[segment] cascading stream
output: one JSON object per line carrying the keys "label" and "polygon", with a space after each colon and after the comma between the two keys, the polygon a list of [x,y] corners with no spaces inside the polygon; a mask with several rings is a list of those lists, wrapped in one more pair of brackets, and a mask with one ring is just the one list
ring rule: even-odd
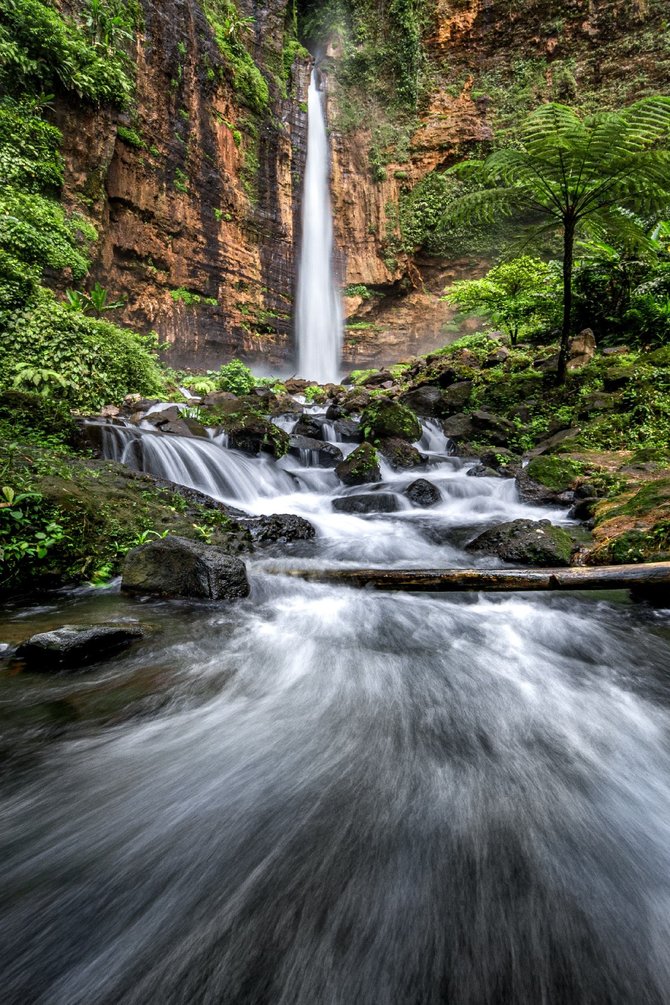
{"label": "cascading stream", "polygon": [[320,72],[316,65],[311,74],[308,96],[308,142],[302,206],[302,241],[298,278],[296,328],[299,372],[303,377],[321,383],[335,382],[339,381],[342,334],[342,317],[339,291],[336,286],[333,267],[333,233],[330,194],[330,157],[323,96],[320,86]]}
{"label": "cascading stream", "polygon": [[[467,597],[392,595],[312,583],[268,573],[266,558],[249,559],[252,597],[233,606],[128,599],[108,591],[79,591],[14,617],[33,631],[60,624],[138,617],[153,627],[147,642],[86,675],[50,681],[56,714],[74,699],[77,713],[98,684],[103,704],[116,678],[135,687],[143,672],[175,676],[166,700],[138,714],[93,725],[14,762],[0,791],[0,967],[3,1005],[631,1005],[667,1005],[670,995],[670,621],[610,596]],[[384,470],[381,484],[345,489],[331,469],[313,467],[311,457],[250,457],[225,447],[222,438],[187,438],[109,424],[100,430],[106,456],[202,490],[252,512],[294,512],[308,517],[319,533],[299,562],[425,565],[473,564],[461,545],[483,526],[518,516],[561,518],[561,514],[520,503],[512,480],[468,476],[468,462],[452,456],[439,426],[426,421],[419,446],[428,456],[424,476],[441,490],[441,503],[427,510],[409,507],[403,490],[419,473]],[[364,517],[332,511],[332,498],[366,490],[394,494],[406,500],[396,512]]]}

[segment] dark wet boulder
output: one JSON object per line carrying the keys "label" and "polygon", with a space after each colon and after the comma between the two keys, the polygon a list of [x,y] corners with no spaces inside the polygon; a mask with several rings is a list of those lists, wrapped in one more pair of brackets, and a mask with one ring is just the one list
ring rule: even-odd
{"label": "dark wet boulder", "polygon": [[362,433],[359,423],[351,419],[344,418],[336,420],[333,424],[334,430],[339,442],[350,443],[360,443],[362,440]]}
{"label": "dark wet boulder", "polygon": [[317,440],[322,439],[322,429],[324,418],[315,416],[310,414],[304,414],[297,422],[292,431],[292,435],[306,437]]}
{"label": "dark wet boulder", "polygon": [[413,445],[404,440],[396,438],[379,440],[378,449],[394,470],[405,470],[425,466],[427,458]]}
{"label": "dark wet boulder", "polygon": [[396,512],[400,507],[398,498],[394,493],[373,492],[339,497],[332,500],[332,506],[336,511],[353,514],[386,513]]}
{"label": "dark wet boulder", "polygon": [[381,481],[381,475],[377,450],[370,443],[363,443],[358,447],[346,458],[337,465],[336,472],[339,479],[347,486],[353,486]]}
{"label": "dark wet boulder", "polygon": [[443,413],[442,405],[443,395],[443,391],[435,385],[427,385],[408,391],[400,396],[399,402],[412,410],[417,415],[425,417],[440,417]]}
{"label": "dark wet boulder", "polygon": [[469,440],[474,437],[474,426],[470,415],[465,413],[458,413],[449,417],[442,422],[443,431],[448,438],[456,444]]}
{"label": "dark wet boulder", "polygon": [[479,552],[495,555],[504,561],[518,563],[527,566],[542,566],[549,567],[568,566],[576,543],[567,531],[553,525],[548,520],[536,521],[521,519],[499,525],[481,534],[465,546],[468,551]]}
{"label": "dark wet boulder", "polygon": [[516,430],[513,422],[502,417],[486,411],[480,410],[471,413],[470,418],[474,433],[474,438],[498,446],[505,446]]}
{"label": "dark wet boulder", "polygon": [[335,467],[342,461],[343,457],[341,450],[337,447],[322,440],[291,434],[289,438],[289,454],[304,460],[306,451],[310,453],[310,459],[315,466],[327,468]]}
{"label": "dark wet boulder", "polygon": [[395,381],[392,373],[389,370],[383,369],[369,374],[360,381],[360,386],[373,389],[386,388],[394,385]]}
{"label": "dark wet boulder", "polygon": [[223,422],[222,427],[228,435],[228,446],[232,449],[236,449],[252,455],[267,453],[276,458],[284,456],[289,446],[289,437],[285,432],[270,421],[258,415],[246,413],[230,416]]}
{"label": "dark wet boulder", "polygon": [[436,505],[442,500],[442,494],[437,486],[428,480],[423,478],[419,478],[414,481],[404,490],[404,494],[414,506],[426,508]]}
{"label": "dark wet boulder", "polygon": [[368,440],[398,439],[405,440],[411,443],[420,439],[422,431],[420,424],[414,412],[406,406],[392,400],[377,398],[366,407],[361,415],[361,426],[364,438]]}
{"label": "dark wet boulder", "polygon": [[25,668],[30,672],[44,672],[75,671],[92,663],[107,659],[145,637],[147,631],[137,623],[108,623],[89,625],[65,625],[52,631],[36,634],[18,646],[14,655],[25,664]]}
{"label": "dark wet boulder", "polygon": [[[372,399],[370,392],[362,388],[354,388],[341,399],[337,404],[340,413],[340,417],[361,414],[365,408],[369,405]],[[328,410],[326,414],[330,420],[329,410]]]}
{"label": "dark wet boulder", "polygon": [[482,463],[478,463],[466,471],[466,475],[470,477],[490,477],[497,478],[501,477],[499,472],[495,469],[487,466]]}
{"label": "dark wet boulder", "polygon": [[220,548],[176,536],[169,536],[162,539],[149,542],[130,551],[125,560],[122,577],[122,588],[128,592],[152,594],[167,596],[231,601],[247,596],[250,590],[244,563]]}
{"label": "dark wet boulder", "polygon": [[521,467],[522,460],[519,456],[504,448],[499,448],[495,450],[486,450],[480,453],[479,457],[482,465],[493,470],[498,474],[508,477],[515,477]]}
{"label": "dark wet boulder", "polygon": [[238,521],[248,529],[253,541],[258,544],[277,543],[288,543],[293,541],[312,540],[316,534],[314,526],[305,518],[292,514],[274,514],[253,518],[245,518]]}

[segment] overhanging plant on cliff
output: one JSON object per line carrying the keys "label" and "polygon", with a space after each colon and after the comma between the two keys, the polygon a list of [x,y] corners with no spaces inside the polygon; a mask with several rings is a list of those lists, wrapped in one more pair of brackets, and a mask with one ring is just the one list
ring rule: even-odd
{"label": "overhanging plant on cliff", "polygon": [[567,106],[554,103],[544,105],[529,114],[522,127],[518,146],[495,151],[485,161],[466,161],[451,170],[478,180],[484,186],[457,199],[445,213],[451,220],[474,220],[490,223],[502,216],[528,222],[530,216],[538,223],[536,233],[561,229],[563,244],[563,311],[557,381],[565,381],[571,331],[574,246],[578,233],[585,232],[600,236],[614,234],[628,245],[645,244],[648,219],[660,216],[670,205],[670,98],[657,96],[644,99],[619,112],[604,112],[585,118]]}

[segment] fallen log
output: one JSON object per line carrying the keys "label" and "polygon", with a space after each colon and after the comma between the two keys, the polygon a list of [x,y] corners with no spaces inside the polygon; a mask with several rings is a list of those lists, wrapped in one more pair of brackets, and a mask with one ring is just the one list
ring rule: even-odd
{"label": "fallen log", "polygon": [[644,564],[592,567],[509,569],[454,568],[450,569],[304,569],[276,570],[281,573],[311,581],[383,590],[400,590],[413,592],[518,591],[583,590],[606,590],[625,589],[651,591],[656,595],[662,592],[666,593],[670,604],[670,561]]}

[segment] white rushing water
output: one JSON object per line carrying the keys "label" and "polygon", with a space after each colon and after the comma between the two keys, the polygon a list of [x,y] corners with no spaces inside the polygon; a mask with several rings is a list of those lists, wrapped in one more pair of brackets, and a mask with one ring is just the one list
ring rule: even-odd
{"label": "white rushing water", "polygon": [[[652,615],[611,597],[394,595],[307,582],[275,573],[290,564],[472,565],[463,544],[489,524],[520,516],[565,520],[563,513],[521,504],[512,480],[468,476],[469,462],[453,456],[438,424],[425,421],[420,447],[426,454],[425,470],[401,473],[384,466],[382,483],[347,489],[311,456],[253,457],[226,448],[223,438],[185,438],[108,424],[102,431],[105,456],[207,492],[253,513],[299,513],[316,525],[317,539],[282,548],[291,558],[246,557],[253,593],[235,605],[125,598],[111,591],[68,594],[34,611],[17,609],[13,617],[28,634],[54,624],[139,618],[152,628],[144,643],[85,674],[48,680],[54,736],[43,749],[30,747],[30,728],[44,695],[28,673],[6,682],[26,713],[0,795],[0,969],[3,1005],[522,1005],[668,1005],[670,990],[670,629],[667,614]],[[122,716],[107,707],[116,678],[135,692],[148,671],[152,685],[142,714]],[[368,491],[396,499],[397,510],[365,516],[334,510],[334,499]],[[433,482],[442,498],[429,510],[411,506],[404,490],[419,475]],[[105,726],[86,724],[83,711],[97,689]],[[57,732],[69,706],[75,708],[74,734]],[[159,682],[175,675],[164,702],[155,700]],[[295,419],[276,420],[289,431]]]}
{"label": "white rushing water", "polygon": [[314,66],[310,81],[308,96],[308,144],[302,207],[302,240],[298,279],[296,323],[296,332],[298,347],[298,369],[301,376],[319,383],[337,382],[340,377],[340,363],[342,332],[342,315],[339,291],[336,286],[333,268],[333,235],[330,193],[330,161],[323,95],[319,87],[319,70]]}

